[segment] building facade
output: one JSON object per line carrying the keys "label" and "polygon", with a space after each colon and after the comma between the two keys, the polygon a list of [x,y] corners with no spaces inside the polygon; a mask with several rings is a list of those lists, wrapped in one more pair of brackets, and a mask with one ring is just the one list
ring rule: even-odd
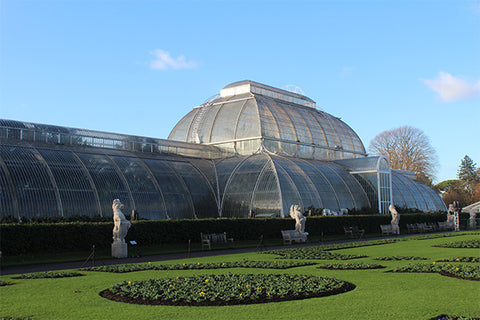
{"label": "building facade", "polygon": [[111,204],[113,199],[120,198],[128,210],[137,210],[144,219],[174,219],[220,217],[246,217],[254,215],[287,217],[291,204],[298,204],[303,208],[329,209],[338,212],[342,209],[388,213],[388,206],[392,203],[398,207],[430,211],[446,211],[445,206],[440,196],[424,184],[416,180],[412,173],[391,169],[385,157],[368,157],[363,144],[357,134],[342,120],[318,109],[314,101],[302,95],[250,81],[241,81],[225,86],[215,98],[195,108],[178,122],[166,140],[0,119],[0,215],[17,217],[86,215],[112,216]]}

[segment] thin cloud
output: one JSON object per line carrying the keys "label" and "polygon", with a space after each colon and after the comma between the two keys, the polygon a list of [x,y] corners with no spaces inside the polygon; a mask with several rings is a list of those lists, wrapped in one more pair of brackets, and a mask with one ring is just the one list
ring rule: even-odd
{"label": "thin cloud", "polygon": [[440,95],[441,99],[445,102],[450,102],[460,100],[477,98],[480,97],[480,79],[476,82],[470,82],[462,78],[453,76],[446,72],[439,72],[438,78],[432,79],[422,79],[423,83],[431,89]]}
{"label": "thin cloud", "polygon": [[187,60],[185,56],[181,55],[177,57],[172,57],[169,52],[161,49],[156,49],[150,53],[155,57],[150,63],[150,69],[157,69],[162,70],[173,69],[177,70],[180,69],[191,69],[197,67],[197,63],[192,60]]}

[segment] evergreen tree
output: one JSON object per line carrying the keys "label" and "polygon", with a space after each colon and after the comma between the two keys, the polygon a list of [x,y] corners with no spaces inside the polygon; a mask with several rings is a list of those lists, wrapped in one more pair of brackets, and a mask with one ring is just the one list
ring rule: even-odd
{"label": "evergreen tree", "polygon": [[460,181],[461,185],[470,196],[473,199],[475,189],[480,182],[480,170],[476,168],[476,165],[471,158],[467,154],[461,161],[461,163],[457,172],[457,176]]}

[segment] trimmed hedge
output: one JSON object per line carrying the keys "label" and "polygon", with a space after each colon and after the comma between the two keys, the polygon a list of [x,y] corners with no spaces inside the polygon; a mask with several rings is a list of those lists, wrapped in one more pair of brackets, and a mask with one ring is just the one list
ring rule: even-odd
{"label": "trimmed hedge", "polygon": [[[47,252],[78,251],[90,250],[93,244],[100,249],[109,248],[112,242],[112,236],[113,222],[77,222],[75,223],[43,223],[21,224],[5,224],[0,226],[0,241],[2,254],[6,256],[14,256],[28,253]],[[135,221],[127,234],[126,241],[135,240],[141,245],[156,245],[164,243],[187,243],[190,238],[194,242],[200,242],[200,232],[209,233],[216,233],[225,232],[236,240],[258,240],[261,234],[266,239],[281,238],[281,230],[294,229],[295,221],[289,218],[238,219],[234,218],[222,219],[174,220]],[[355,225],[366,230],[366,233],[380,233],[380,224],[389,224],[391,220],[391,215],[348,215],[350,216],[307,217],[306,230],[312,236],[339,234],[344,234],[343,226],[351,226]],[[441,214],[401,214],[400,228],[406,230],[406,223],[438,222],[446,220],[445,215]]]}

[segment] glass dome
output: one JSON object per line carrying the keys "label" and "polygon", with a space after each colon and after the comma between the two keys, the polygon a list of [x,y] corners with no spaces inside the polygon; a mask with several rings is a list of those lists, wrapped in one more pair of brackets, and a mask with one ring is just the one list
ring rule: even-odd
{"label": "glass dome", "polygon": [[231,84],[222,89],[219,96],[200,106],[195,108],[178,122],[169,135],[169,139],[217,146],[224,150],[242,155],[254,154],[261,146],[269,152],[302,158],[324,160],[331,160],[362,157],[366,156],[364,146],[357,134],[345,123],[336,117],[317,109],[314,101],[302,95],[247,80]]}

